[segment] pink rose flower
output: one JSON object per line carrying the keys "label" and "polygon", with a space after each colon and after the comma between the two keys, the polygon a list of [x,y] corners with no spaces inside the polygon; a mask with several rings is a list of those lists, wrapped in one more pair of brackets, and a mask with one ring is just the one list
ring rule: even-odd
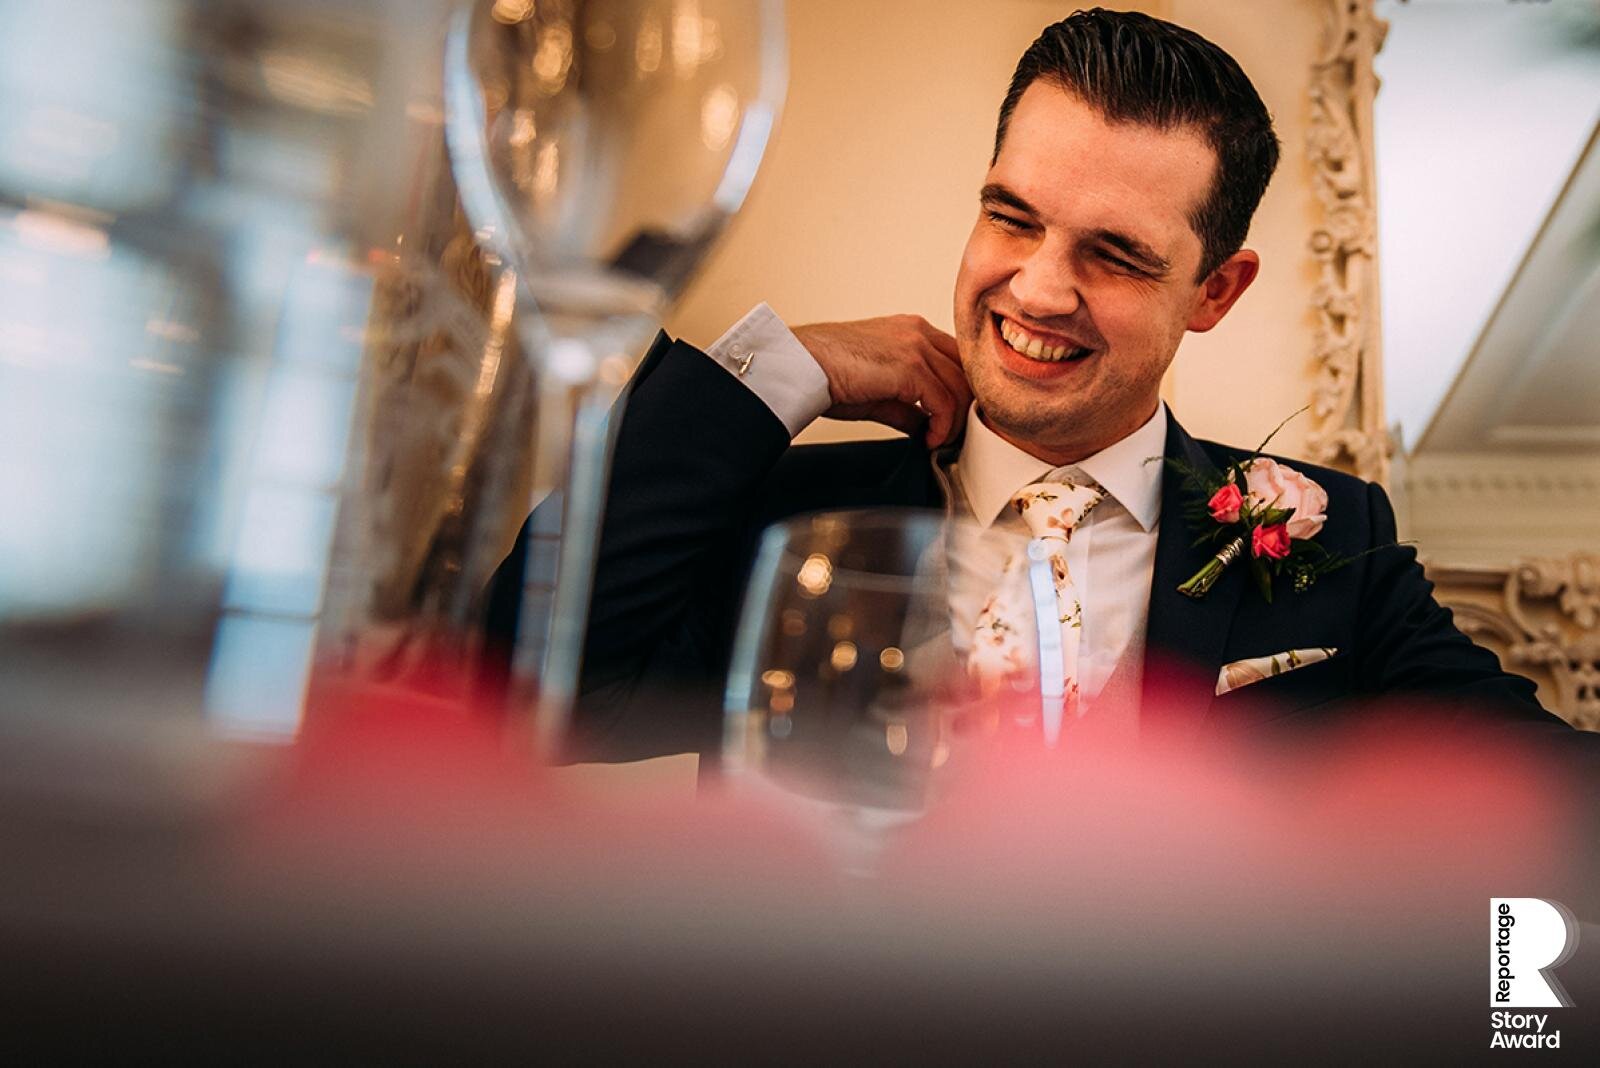
{"label": "pink rose flower", "polygon": [[1237,486],[1230,482],[1221,487],[1211,498],[1208,505],[1211,517],[1219,523],[1224,524],[1239,521],[1243,496]]}
{"label": "pink rose flower", "polygon": [[1252,529],[1252,554],[1258,558],[1265,556],[1274,559],[1282,559],[1288,555],[1290,550],[1290,536],[1285,522],[1268,526],[1257,526]]}
{"label": "pink rose flower", "polygon": [[1287,523],[1287,537],[1297,539],[1312,538],[1321,530],[1326,520],[1327,494],[1321,487],[1298,471],[1264,457],[1259,457],[1252,461],[1245,473],[1250,505],[1257,509],[1268,507],[1291,510],[1292,514]]}

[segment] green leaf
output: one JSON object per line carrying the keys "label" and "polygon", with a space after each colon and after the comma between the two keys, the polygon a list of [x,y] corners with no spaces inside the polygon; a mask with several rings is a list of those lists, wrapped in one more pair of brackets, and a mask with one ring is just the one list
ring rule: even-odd
{"label": "green leaf", "polygon": [[1222,484],[1224,476],[1213,468],[1201,468],[1176,458],[1165,458],[1166,465],[1181,477],[1185,487],[1189,492],[1208,500]]}

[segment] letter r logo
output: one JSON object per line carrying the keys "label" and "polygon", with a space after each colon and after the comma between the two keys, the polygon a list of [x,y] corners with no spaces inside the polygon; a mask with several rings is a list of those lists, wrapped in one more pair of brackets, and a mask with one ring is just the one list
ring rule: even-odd
{"label": "letter r logo", "polygon": [[1553,973],[1577,948],[1579,929],[1573,914],[1561,903],[1539,898],[1492,898],[1490,904],[1490,1005],[1494,1007],[1570,1007],[1574,1004]]}

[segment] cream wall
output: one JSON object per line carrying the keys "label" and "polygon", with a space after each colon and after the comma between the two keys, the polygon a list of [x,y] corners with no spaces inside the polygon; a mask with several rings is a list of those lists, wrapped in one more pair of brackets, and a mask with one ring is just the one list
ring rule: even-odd
{"label": "cream wall", "polygon": [[[743,215],[668,322],[668,330],[695,343],[708,344],[755,302],[765,300],[792,323],[914,312],[949,330],[953,279],[991,149],[995,116],[1016,59],[1042,28],[1079,5],[1041,0],[789,0],[791,83],[782,125]],[[1314,272],[1305,246],[1315,209],[1304,152],[1307,74],[1321,34],[1323,0],[1280,0],[1248,4],[1193,0],[1154,0],[1110,6],[1146,11],[1192,27],[1232,52],[1256,83],[1274,116],[1284,143],[1284,160],[1258,214],[1250,242],[1263,256],[1263,274],[1229,318],[1209,335],[1190,335],[1166,384],[1167,394],[1185,425],[1195,433],[1254,445],[1277,422],[1306,403],[1311,381],[1309,296]],[[815,426],[806,439],[865,436],[890,430],[859,423]],[[1274,443],[1278,450],[1295,454],[1308,426],[1303,416]]]}
{"label": "cream wall", "polygon": [[[1188,336],[1168,377],[1168,397],[1187,429],[1198,435],[1254,446],[1283,419],[1308,403],[1313,380],[1311,292],[1318,275],[1307,242],[1321,211],[1313,194],[1305,139],[1311,111],[1307,95],[1311,68],[1322,42],[1325,0],[1270,0],[1254,3],[1172,0],[1165,17],[1195,30],[1230,51],[1251,78],[1270,110],[1283,148],[1279,167],[1259,208],[1247,243],[1261,255],[1262,273],[1226,320],[1209,334]],[[1275,452],[1298,456],[1311,425],[1308,412],[1283,429],[1272,445]]]}

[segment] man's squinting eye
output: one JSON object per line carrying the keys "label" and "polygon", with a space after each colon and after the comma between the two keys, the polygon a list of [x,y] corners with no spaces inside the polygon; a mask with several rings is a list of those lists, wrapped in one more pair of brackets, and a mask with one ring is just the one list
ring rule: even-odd
{"label": "man's squinting eye", "polygon": [[1018,232],[1026,231],[1031,228],[1031,224],[1025,220],[1004,213],[993,209],[985,209],[986,216],[991,220],[1004,228]]}
{"label": "man's squinting eye", "polygon": [[1116,269],[1136,273],[1144,273],[1141,268],[1105,249],[1099,249],[1096,254],[1099,258]]}

